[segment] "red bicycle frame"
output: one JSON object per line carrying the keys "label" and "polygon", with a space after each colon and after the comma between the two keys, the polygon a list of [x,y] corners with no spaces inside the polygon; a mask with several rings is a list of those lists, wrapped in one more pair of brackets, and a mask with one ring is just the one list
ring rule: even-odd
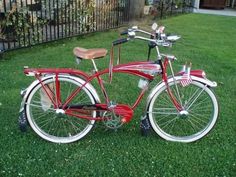
{"label": "red bicycle frame", "polygon": [[[109,73],[109,68],[101,71],[97,71],[92,75],[90,76],[82,71],[78,70],[70,69],[56,69],[52,68],[46,69],[33,69],[27,68],[23,70],[25,74],[31,76],[35,76],[39,81],[46,94],[49,98],[54,106],[55,109],[61,109],[65,110],[68,106],[68,105],[79,92],[89,83],[96,78],[103,93],[105,98],[106,102],[105,104],[100,104],[90,105],[89,110],[110,110],[109,106],[110,102],[109,98],[103,83],[101,76]],[[112,72],[117,73],[125,73],[137,76],[145,79],[149,81],[153,80],[155,76],[154,73],[159,74],[162,72],[160,65],[154,62],[150,61],[146,61],[144,62],[135,62],[127,64],[123,64],[113,67]],[[73,91],[63,104],[61,103],[60,92],[60,83],[58,79],[59,74],[68,74],[78,76],[84,79],[85,83],[80,87],[79,87]],[[125,114],[129,115],[126,121],[124,122],[128,122],[131,118],[131,109],[132,111],[136,108],[144,94],[147,89],[142,89],[138,97],[132,107],[124,106],[125,105],[116,108],[118,114]],[[55,75],[55,89],[56,93],[53,98],[50,91],[43,83],[40,77],[46,74],[51,74]],[[100,120],[104,119],[100,117],[94,118],[87,116],[78,116],[71,112],[83,112],[83,110],[76,108],[72,109],[70,108],[66,110],[66,114],[74,116],[81,118],[93,120]]]}
{"label": "red bicycle frame", "polygon": [[[46,94],[49,98],[54,106],[55,109],[64,109],[66,114],[80,118],[92,120],[104,120],[103,116],[94,118],[85,114],[87,110],[92,111],[109,111],[113,110],[109,107],[110,101],[102,80],[101,76],[105,74],[109,74],[109,69],[105,69],[101,71],[97,71],[91,76],[87,74],[82,71],[73,69],[56,69],[52,68],[46,69],[33,69],[28,68],[24,69],[24,74],[31,76],[35,76],[39,81]],[[124,73],[134,75],[145,79],[149,81],[153,80],[156,75],[162,74],[162,80],[166,83],[168,93],[174,105],[179,112],[183,109],[173,94],[171,90],[168,85],[167,67],[170,61],[166,56],[163,63],[160,59],[159,63],[151,61],[137,62],[130,63],[126,64],[121,64],[113,67],[111,72],[118,73]],[[105,104],[86,105],[72,106],[68,107],[69,104],[73,99],[83,88],[95,78],[96,78],[98,82],[102,92],[105,98],[106,102]],[[60,93],[60,83],[58,79],[60,74],[68,74],[78,76],[85,80],[84,84],[74,90],[64,103],[61,102]],[[137,107],[145,93],[147,88],[141,89],[141,91],[133,105],[130,107],[126,105],[122,105],[118,104],[114,110],[114,112],[125,117],[122,122],[127,122],[131,120],[133,114],[133,110]],[[53,74],[55,77],[55,89],[56,93],[53,98],[52,91],[44,85],[40,77],[46,74]],[[193,72],[197,75],[201,74],[197,71]],[[75,113],[82,113],[86,115],[79,115],[78,115]]]}

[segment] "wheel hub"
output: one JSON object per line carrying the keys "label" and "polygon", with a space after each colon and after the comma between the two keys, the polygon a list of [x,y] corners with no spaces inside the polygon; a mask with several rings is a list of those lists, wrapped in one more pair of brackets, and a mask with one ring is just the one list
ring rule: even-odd
{"label": "wheel hub", "polygon": [[189,118],[188,117],[189,113],[187,112],[189,111],[183,110],[179,112],[179,117],[183,119]]}
{"label": "wheel hub", "polygon": [[61,115],[65,114],[65,111],[62,109],[56,109],[56,114]]}

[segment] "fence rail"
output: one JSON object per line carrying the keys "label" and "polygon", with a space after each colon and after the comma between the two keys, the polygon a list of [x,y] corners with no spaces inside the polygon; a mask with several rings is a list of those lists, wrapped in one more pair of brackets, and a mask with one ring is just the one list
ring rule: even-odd
{"label": "fence rail", "polygon": [[0,0],[0,51],[4,51],[19,48],[25,47],[69,37],[92,32],[106,30],[104,29],[116,28],[129,21],[129,6],[130,8],[129,0],[13,0]]}

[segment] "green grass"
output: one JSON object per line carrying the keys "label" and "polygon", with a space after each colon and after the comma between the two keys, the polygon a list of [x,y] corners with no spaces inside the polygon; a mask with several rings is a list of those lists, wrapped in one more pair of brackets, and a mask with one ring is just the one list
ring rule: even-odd
{"label": "green grass", "polygon": [[[71,144],[55,144],[47,142],[40,138],[30,129],[25,133],[21,133],[18,128],[17,121],[21,98],[19,94],[20,89],[27,87],[34,79],[23,75],[23,66],[27,65],[31,67],[65,67],[78,68],[90,72],[92,68],[90,62],[84,60],[79,67],[75,63],[72,51],[73,47],[80,46],[91,48],[96,47],[110,48],[112,41],[117,38],[118,31],[114,30],[70,39],[26,49],[6,53],[0,63],[0,123],[1,127],[0,140],[0,176],[128,176],[232,176],[236,176],[236,121],[235,117],[236,99],[236,81],[235,77],[236,71],[236,51],[235,47],[236,35],[236,18],[219,16],[190,14],[164,20],[159,22],[166,26],[167,32],[179,34],[183,37],[171,50],[164,50],[175,54],[179,60],[175,64],[177,69],[186,61],[192,61],[194,70],[200,68],[205,70],[209,79],[219,82],[215,91],[218,97],[221,110],[218,121],[214,129],[203,139],[194,143],[188,144],[174,143],[163,140],[152,132],[148,137],[141,137],[139,130],[139,120],[145,103],[145,99],[137,109],[131,123],[124,126],[116,132],[108,131],[99,124],[83,139]],[[107,84],[110,93],[114,96],[114,100],[119,99],[124,102],[130,103],[138,90],[137,85],[137,80],[133,79],[129,80],[126,76],[126,80],[122,82],[123,88],[118,83],[118,79],[114,78],[113,85]],[[122,62],[145,60],[147,52],[146,43],[135,41],[124,45],[122,49]],[[100,68],[105,68],[109,61],[107,57],[97,62]],[[128,91],[124,90],[128,86]]]}

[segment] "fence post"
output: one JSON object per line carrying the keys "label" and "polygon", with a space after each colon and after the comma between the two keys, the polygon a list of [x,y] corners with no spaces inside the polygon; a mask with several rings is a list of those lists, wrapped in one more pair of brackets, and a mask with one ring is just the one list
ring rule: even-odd
{"label": "fence post", "polygon": [[161,4],[160,8],[161,6],[161,12],[160,17],[162,20],[163,16],[163,12],[164,2],[162,1],[160,1]]}
{"label": "fence post", "polygon": [[182,13],[185,13],[185,9],[186,5],[185,7],[186,3],[185,0],[183,0],[182,7]]}

